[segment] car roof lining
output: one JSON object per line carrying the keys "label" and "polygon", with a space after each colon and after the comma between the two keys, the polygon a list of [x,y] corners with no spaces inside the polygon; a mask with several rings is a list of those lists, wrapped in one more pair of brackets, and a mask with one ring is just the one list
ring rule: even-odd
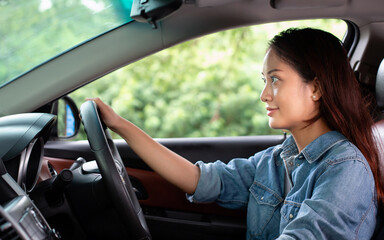
{"label": "car roof lining", "polygon": [[320,8],[337,7],[344,6],[348,4],[348,0],[271,0],[270,3],[273,8],[278,9],[284,10],[295,9],[307,9]]}

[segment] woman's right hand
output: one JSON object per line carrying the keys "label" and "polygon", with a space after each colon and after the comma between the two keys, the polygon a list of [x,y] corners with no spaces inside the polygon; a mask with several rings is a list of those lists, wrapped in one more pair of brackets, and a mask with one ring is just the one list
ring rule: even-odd
{"label": "woman's right hand", "polygon": [[93,101],[94,101],[97,105],[100,111],[100,116],[104,122],[107,126],[107,127],[111,129],[112,131],[117,132],[120,121],[121,123],[122,117],[117,114],[110,106],[106,104],[99,98],[89,98],[86,100]]}

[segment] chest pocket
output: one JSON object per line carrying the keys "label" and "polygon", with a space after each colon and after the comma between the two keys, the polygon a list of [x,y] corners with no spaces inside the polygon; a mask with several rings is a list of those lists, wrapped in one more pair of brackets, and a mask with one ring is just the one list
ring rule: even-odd
{"label": "chest pocket", "polygon": [[269,239],[277,236],[275,235],[279,233],[280,213],[279,209],[283,200],[277,193],[261,184],[256,182],[250,187],[250,196],[248,208],[247,220],[248,226],[248,230],[254,239]]}
{"label": "chest pocket", "polygon": [[302,204],[298,203],[292,201],[286,200],[284,204],[281,209],[281,217],[282,215],[280,230],[284,229],[288,223],[289,223],[296,218],[300,209],[301,205]]}

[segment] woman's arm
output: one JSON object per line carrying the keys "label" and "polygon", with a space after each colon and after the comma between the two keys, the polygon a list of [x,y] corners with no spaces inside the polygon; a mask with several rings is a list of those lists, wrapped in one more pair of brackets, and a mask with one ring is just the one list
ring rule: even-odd
{"label": "woman's arm", "polygon": [[101,116],[106,125],[113,131],[120,135],[143,161],[144,161],[156,172],[173,184],[189,194],[194,194],[200,175],[200,171],[198,167],[179,155],[173,152],[157,142],[136,126],[127,120],[118,115],[111,107],[107,105],[98,98],[87,100],[93,100],[99,107]]}

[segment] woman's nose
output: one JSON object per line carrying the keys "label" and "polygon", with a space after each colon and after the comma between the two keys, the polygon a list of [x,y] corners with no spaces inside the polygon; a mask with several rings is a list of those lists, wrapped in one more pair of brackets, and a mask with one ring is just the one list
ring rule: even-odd
{"label": "woman's nose", "polygon": [[262,102],[267,102],[272,100],[272,91],[271,87],[267,82],[264,87],[260,95],[260,98]]}

